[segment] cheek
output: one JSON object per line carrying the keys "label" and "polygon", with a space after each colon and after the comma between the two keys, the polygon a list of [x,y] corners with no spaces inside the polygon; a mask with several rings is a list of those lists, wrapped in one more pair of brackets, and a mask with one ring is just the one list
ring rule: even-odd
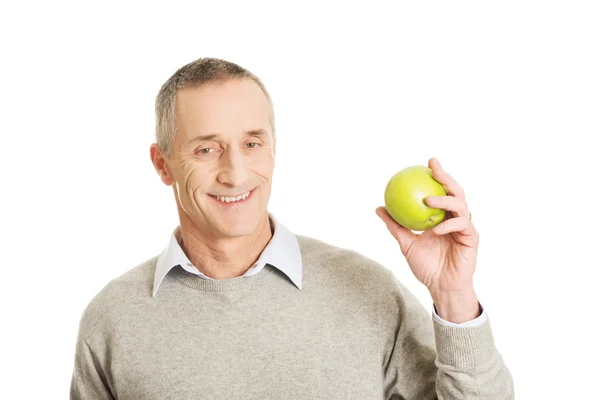
{"label": "cheek", "polygon": [[263,181],[268,182],[272,181],[273,173],[274,169],[272,164],[268,166],[263,166],[260,168],[254,169],[254,172],[256,175],[261,177]]}
{"label": "cheek", "polygon": [[207,177],[206,173],[196,168],[186,172],[184,176],[182,184],[186,197],[194,198],[196,201],[200,201],[202,196],[204,192],[204,188],[207,187]]}

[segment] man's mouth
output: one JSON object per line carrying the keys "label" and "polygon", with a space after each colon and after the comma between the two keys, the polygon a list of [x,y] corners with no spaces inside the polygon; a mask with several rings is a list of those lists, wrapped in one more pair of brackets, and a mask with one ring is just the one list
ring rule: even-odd
{"label": "man's mouth", "polygon": [[234,196],[225,196],[209,194],[209,196],[213,198],[219,202],[219,203],[226,204],[231,204],[242,203],[249,199],[252,195],[256,188],[255,188],[251,190],[251,191]]}

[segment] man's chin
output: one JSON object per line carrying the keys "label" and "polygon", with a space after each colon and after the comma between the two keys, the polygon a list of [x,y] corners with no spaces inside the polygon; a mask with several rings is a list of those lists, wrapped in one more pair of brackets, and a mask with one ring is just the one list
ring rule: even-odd
{"label": "man's chin", "polygon": [[259,222],[255,215],[250,214],[248,215],[242,215],[234,213],[224,213],[214,212],[210,219],[210,225],[212,226],[212,230],[217,231],[230,236],[239,236],[251,233],[256,229]]}

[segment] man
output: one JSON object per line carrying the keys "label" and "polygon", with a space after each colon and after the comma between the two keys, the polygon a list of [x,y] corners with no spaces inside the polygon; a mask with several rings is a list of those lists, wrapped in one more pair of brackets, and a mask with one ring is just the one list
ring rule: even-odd
{"label": "man", "polygon": [[112,280],[92,299],[81,316],[71,388],[71,399],[330,399],[514,399],[512,377],[495,346],[489,320],[477,299],[472,284],[478,240],[461,189],[435,158],[429,161],[435,178],[447,188],[448,196],[427,198],[429,206],[446,209],[453,218],[418,236],[394,222],[382,206],[376,211],[396,239],[414,274],[429,288],[435,307],[431,315],[390,271],[362,254],[289,231],[267,208],[275,162],[276,142],[273,108],[268,92],[257,77],[234,63],[205,57],[180,68],[161,88],[156,99],[157,128],[156,141],[150,148],[151,160],[163,183],[173,188],[180,223],[172,232],[168,246],[159,254]]}

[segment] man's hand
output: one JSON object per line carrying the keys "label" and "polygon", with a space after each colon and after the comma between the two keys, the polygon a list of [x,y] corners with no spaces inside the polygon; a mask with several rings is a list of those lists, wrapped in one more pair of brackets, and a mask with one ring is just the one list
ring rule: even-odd
{"label": "man's hand", "polygon": [[440,317],[449,322],[460,323],[479,317],[479,303],[473,287],[473,277],[475,270],[479,240],[479,236],[472,222],[463,190],[452,176],[443,170],[438,160],[432,157],[428,162],[435,179],[444,186],[447,196],[432,196],[425,198],[426,204],[431,207],[447,210],[447,216],[444,222],[429,230],[416,234],[394,221],[384,206],[378,207],[375,212],[386,224],[389,231],[398,242],[402,253],[416,278],[428,288]]}

